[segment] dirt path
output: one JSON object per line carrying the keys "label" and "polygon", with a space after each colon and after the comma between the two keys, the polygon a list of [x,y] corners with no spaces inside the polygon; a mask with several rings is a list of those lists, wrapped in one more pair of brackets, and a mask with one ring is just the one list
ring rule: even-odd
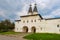
{"label": "dirt path", "polygon": [[21,33],[17,35],[0,35],[0,40],[27,40],[23,38],[25,35],[28,35],[28,33]]}

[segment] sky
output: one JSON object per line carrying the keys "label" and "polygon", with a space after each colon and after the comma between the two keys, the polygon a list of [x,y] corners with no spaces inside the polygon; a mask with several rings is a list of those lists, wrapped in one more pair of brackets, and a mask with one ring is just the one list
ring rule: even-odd
{"label": "sky", "polygon": [[29,9],[29,5],[32,4],[32,8],[34,8],[34,5],[36,2],[37,6],[38,12],[41,16],[42,15],[43,18],[56,18],[60,17],[60,0],[0,0],[0,21],[6,19],[10,19],[12,21],[19,20],[20,18],[20,16],[29,14],[27,13]]}

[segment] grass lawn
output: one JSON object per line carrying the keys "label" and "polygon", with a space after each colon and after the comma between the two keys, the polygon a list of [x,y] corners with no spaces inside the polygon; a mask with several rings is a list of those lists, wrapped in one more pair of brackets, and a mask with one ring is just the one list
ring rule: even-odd
{"label": "grass lawn", "polygon": [[7,35],[10,34],[8,35],[13,34],[15,35],[16,34],[21,34],[18,32],[8,31],[10,32],[0,32],[1,35]]}
{"label": "grass lawn", "polygon": [[60,34],[55,34],[43,33],[34,33],[36,34],[32,34],[24,36],[23,38],[30,40],[60,40]]}

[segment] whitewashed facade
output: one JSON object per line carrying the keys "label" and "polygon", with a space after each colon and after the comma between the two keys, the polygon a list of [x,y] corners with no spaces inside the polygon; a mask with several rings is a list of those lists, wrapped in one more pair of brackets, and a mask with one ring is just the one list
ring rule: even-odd
{"label": "whitewashed facade", "polygon": [[28,15],[20,16],[22,18],[20,20],[16,20],[15,23],[15,30],[13,31],[18,32],[31,32],[35,33],[33,32],[38,33],[60,33],[60,18],[51,18],[47,19],[41,18],[43,17],[39,14],[38,13],[36,5],[36,3],[33,11],[32,10],[31,4],[28,12]]}

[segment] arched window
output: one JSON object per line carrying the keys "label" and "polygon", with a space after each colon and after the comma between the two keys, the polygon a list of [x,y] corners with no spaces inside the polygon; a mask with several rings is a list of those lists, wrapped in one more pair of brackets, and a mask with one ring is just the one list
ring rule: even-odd
{"label": "arched window", "polygon": [[22,22],[25,23],[25,21]]}
{"label": "arched window", "polygon": [[59,31],[60,33],[60,28]]}
{"label": "arched window", "polygon": [[27,24],[29,22],[27,19]]}
{"label": "arched window", "polygon": [[17,29],[18,31],[18,28]]}
{"label": "arched window", "polygon": [[41,22],[41,18],[39,21]]}
{"label": "arched window", "polygon": [[40,29],[42,30],[42,26]]}
{"label": "arched window", "polygon": [[59,27],[59,25],[56,26]]}
{"label": "arched window", "polygon": [[33,22],[33,20],[30,21]]}
{"label": "arched window", "polygon": [[35,22],[37,21],[35,20],[34,20]]}
{"label": "arched window", "polygon": [[19,24],[19,21],[18,22]]}
{"label": "arched window", "polygon": [[41,19],[37,19],[40,21],[41,23]]}

